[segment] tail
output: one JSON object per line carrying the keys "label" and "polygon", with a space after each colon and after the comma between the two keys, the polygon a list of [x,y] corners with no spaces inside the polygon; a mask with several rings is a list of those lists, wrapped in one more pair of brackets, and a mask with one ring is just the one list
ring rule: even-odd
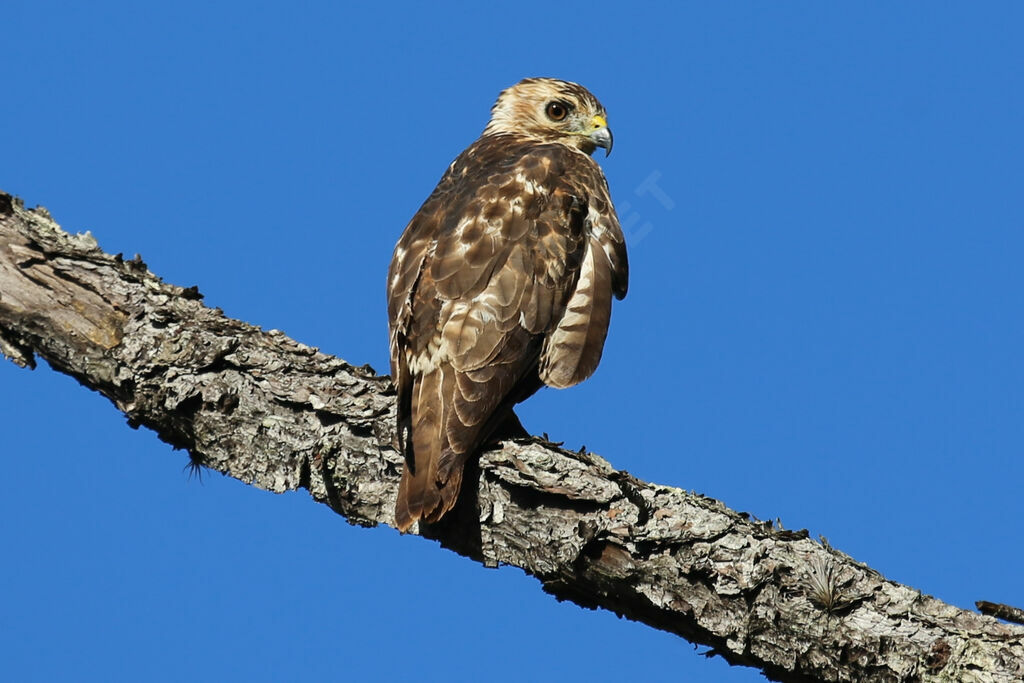
{"label": "tail", "polygon": [[[413,474],[407,462],[401,478],[395,512],[395,523],[400,532],[407,532],[414,522],[421,520],[428,523],[434,523],[440,520],[456,503],[461,486],[462,476],[462,465],[454,469],[442,485],[421,473]],[[422,466],[421,470],[426,471],[428,468]]]}
{"label": "tail", "polygon": [[446,405],[449,410],[453,388],[447,385],[454,380],[455,371],[450,368],[439,368],[417,378],[412,394],[411,407],[411,439],[406,444],[406,459],[395,506],[395,521],[399,531],[406,532],[418,519],[430,523],[436,522],[455,505],[461,486],[465,454],[457,453],[451,447],[446,428]]}
{"label": "tail", "polygon": [[405,444],[405,463],[395,508],[395,522],[399,530],[405,533],[417,519],[433,524],[455,506],[459,496],[465,463],[491,438],[526,434],[511,408],[538,390],[542,383],[536,371],[542,338],[519,328],[510,334],[489,364],[477,369],[460,371],[446,363],[439,364],[426,373],[413,377],[408,402],[400,404],[400,425],[407,424]]}

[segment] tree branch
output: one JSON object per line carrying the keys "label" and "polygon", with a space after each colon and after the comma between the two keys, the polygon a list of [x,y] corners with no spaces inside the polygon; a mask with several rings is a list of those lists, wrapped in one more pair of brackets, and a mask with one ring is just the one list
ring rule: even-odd
{"label": "tree branch", "polygon": [[[466,495],[449,519],[419,532],[487,566],[516,565],[537,578],[546,592],[588,608],[600,607],[705,645],[731,663],[757,667],[772,679],[785,681],[1012,680],[1024,679],[1024,629],[954,607],[888,580],[870,568],[800,532],[786,531],[730,510],[717,501],[678,489],[639,481],[593,454],[568,452],[540,439],[507,442],[483,455],[477,471],[467,473]],[[163,283],[140,260],[104,254],[90,235],[65,234],[43,208],[27,212],[18,200],[0,192],[0,351],[20,365],[33,367],[35,354],[112,400],[134,426],[146,425],[173,447],[187,449],[193,461],[274,493],[303,487],[354,525],[389,524],[402,461],[392,445],[394,410],[390,379],[295,342],[276,330],[266,332],[202,305],[200,292]]]}

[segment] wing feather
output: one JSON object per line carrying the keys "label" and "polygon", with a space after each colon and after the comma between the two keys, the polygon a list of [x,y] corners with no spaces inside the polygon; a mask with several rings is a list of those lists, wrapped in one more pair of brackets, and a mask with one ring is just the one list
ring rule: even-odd
{"label": "wing feather", "polygon": [[556,328],[545,340],[540,366],[540,375],[545,384],[558,388],[565,388],[581,382],[593,373],[600,360],[610,320],[612,287],[612,269],[604,252],[593,238],[588,244],[579,277],[574,291]]}

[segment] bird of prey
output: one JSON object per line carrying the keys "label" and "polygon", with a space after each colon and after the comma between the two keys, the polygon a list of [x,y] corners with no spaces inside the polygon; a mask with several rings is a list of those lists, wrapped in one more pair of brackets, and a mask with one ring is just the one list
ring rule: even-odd
{"label": "bird of prey", "polygon": [[591,154],[600,146],[610,153],[613,141],[602,104],[582,85],[549,78],[528,78],[501,92],[482,135],[455,159],[408,225],[395,248],[387,279],[391,368],[397,391],[398,446],[406,457],[395,510],[396,527],[405,532],[415,521],[436,522],[457,503],[465,462],[490,440],[521,427],[511,409],[545,385],[563,389],[589,378],[599,363],[610,320],[612,295],[621,300],[626,295],[628,271],[625,243],[604,176]]}

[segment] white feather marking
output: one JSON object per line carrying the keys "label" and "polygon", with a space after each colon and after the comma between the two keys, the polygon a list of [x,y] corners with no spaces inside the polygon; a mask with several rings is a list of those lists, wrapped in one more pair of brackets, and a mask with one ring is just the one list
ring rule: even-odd
{"label": "white feather marking", "polygon": [[590,227],[590,233],[596,237],[600,238],[607,233],[607,228],[605,224],[605,219],[604,215],[597,211],[593,205],[589,203],[586,222]]}
{"label": "white feather marking", "polygon": [[515,180],[520,184],[522,192],[526,194],[546,194],[548,190],[544,185],[528,177],[522,172],[522,171],[518,171],[515,176]]}
{"label": "white feather marking", "polygon": [[613,244],[609,241],[602,241],[602,249],[606,257],[609,264],[616,264],[616,259],[615,250]]}
{"label": "white feather marking", "polygon": [[445,347],[441,342],[440,335],[436,334],[429,342],[426,349],[419,354],[414,354],[411,349],[406,351],[406,358],[409,371],[414,375],[423,375],[437,368],[443,363],[447,361],[447,353]]}
{"label": "white feather marking", "polygon": [[458,234],[464,233],[476,220],[476,216],[464,216],[455,227],[455,233]]}

